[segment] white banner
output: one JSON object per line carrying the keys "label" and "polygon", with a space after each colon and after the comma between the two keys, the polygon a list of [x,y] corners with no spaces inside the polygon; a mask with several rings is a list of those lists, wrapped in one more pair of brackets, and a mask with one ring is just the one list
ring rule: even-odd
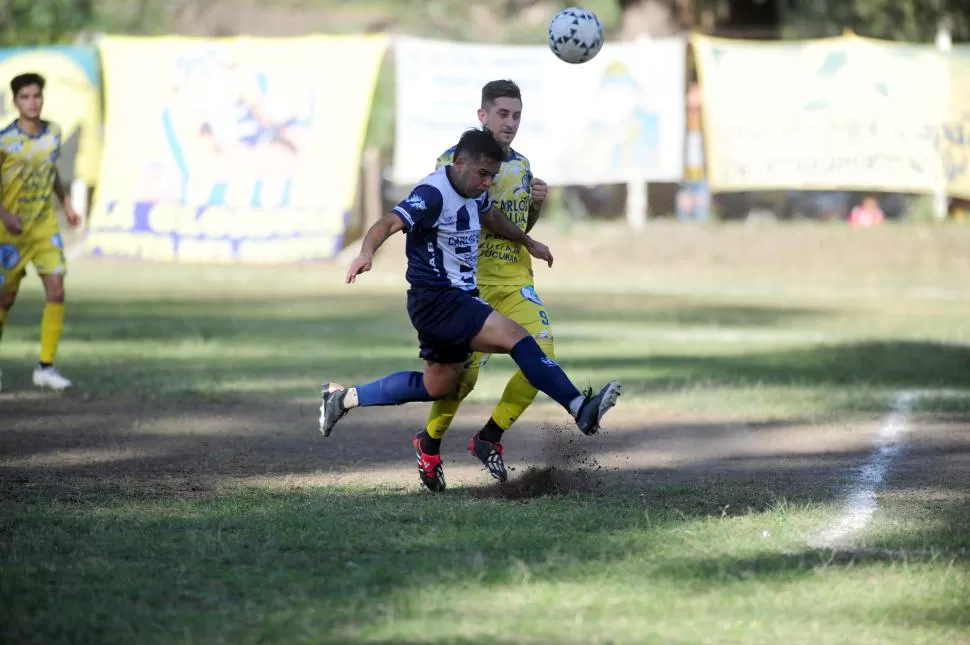
{"label": "white banner", "polygon": [[683,176],[685,62],[686,41],[679,38],[605,45],[599,55],[587,64],[571,65],[560,61],[544,46],[479,45],[408,38],[395,40],[397,88],[396,133],[393,181],[400,184],[412,183],[433,170],[436,157],[456,143],[464,129],[478,126],[481,87],[488,81],[508,78],[519,84],[523,94],[523,122],[512,147],[530,159],[534,173],[552,185],[592,185],[640,180],[678,182]]}

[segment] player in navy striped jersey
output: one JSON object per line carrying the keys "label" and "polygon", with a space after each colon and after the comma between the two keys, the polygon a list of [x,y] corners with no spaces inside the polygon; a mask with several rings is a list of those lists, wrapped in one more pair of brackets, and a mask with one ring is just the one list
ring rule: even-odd
{"label": "player in navy striped jersey", "polygon": [[[550,249],[529,237],[489,200],[487,190],[498,173],[506,152],[487,130],[468,130],[459,140],[452,163],[435,171],[420,182],[402,202],[369,229],[363,241],[361,252],[348,269],[347,283],[354,282],[358,275],[369,270],[375,250],[391,235],[403,229],[406,233],[408,312],[419,338],[421,358],[426,362],[424,372],[397,372],[373,382],[348,388],[332,382],[323,385],[319,430],[328,437],[336,423],[353,407],[398,405],[409,402],[438,400],[455,392],[471,351],[510,354],[530,382],[568,410],[584,435],[598,432],[603,415],[614,406],[621,389],[617,381],[610,382],[596,394],[580,392],[554,360],[550,359],[524,327],[495,311],[478,296],[476,273],[481,226],[525,247],[531,255],[552,264]],[[432,492],[446,489],[441,457],[422,452],[418,433],[412,440],[418,459],[419,476]]]}

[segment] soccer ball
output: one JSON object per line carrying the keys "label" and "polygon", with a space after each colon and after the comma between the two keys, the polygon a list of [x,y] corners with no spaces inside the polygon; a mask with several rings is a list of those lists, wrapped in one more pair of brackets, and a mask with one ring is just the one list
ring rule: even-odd
{"label": "soccer ball", "polygon": [[596,15],[589,11],[581,8],[572,7],[561,11],[552,18],[548,30],[548,44],[553,53],[560,59],[567,63],[574,64],[585,63],[597,55],[602,47],[604,40],[604,34],[602,25]]}

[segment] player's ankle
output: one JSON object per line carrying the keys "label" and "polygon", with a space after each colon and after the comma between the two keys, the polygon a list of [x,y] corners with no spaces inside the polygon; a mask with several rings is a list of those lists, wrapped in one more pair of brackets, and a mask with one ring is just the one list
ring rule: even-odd
{"label": "player's ankle", "polygon": [[569,409],[574,419],[578,417],[583,406],[586,401],[586,397],[582,396],[582,395],[575,398],[570,402]]}
{"label": "player's ankle", "polygon": [[478,433],[478,439],[491,443],[496,443],[500,442],[505,430],[496,423],[492,417]]}
{"label": "player's ankle", "polygon": [[352,387],[343,391],[343,393],[339,399],[340,406],[342,410],[346,411],[358,406],[359,404],[358,392],[356,387]]}
{"label": "player's ankle", "polygon": [[442,439],[431,437],[427,431],[421,432],[420,441],[421,450],[424,454],[433,455],[439,455]]}
{"label": "player's ankle", "polygon": [[39,361],[37,365],[38,365],[38,368],[45,369],[53,367],[53,363],[47,362]]}

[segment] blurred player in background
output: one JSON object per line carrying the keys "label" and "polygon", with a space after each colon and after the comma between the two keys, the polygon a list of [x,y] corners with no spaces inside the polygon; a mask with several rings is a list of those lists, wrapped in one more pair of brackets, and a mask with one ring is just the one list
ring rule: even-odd
{"label": "blurred player in background", "polygon": [[[529,160],[510,147],[520,126],[522,104],[520,88],[511,80],[495,80],[483,85],[478,118],[482,125],[493,134],[503,148],[505,156],[498,175],[489,190],[489,196],[524,233],[530,232],[537,221],[547,195],[546,183],[532,175]],[[479,247],[477,278],[482,298],[496,310],[524,327],[549,357],[555,359],[550,321],[542,302],[536,292],[530,255],[522,245],[484,230]],[[509,380],[501,398],[484,427],[469,440],[468,450],[480,460],[492,477],[500,481],[508,479],[503,456],[502,435],[536,398],[537,390],[519,369]],[[480,369],[488,360],[488,354],[474,353],[471,358],[456,394],[433,403],[426,430],[419,437],[422,451],[430,455],[439,455],[441,441],[463,400],[475,387]],[[453,162],[454,147],[440,156],[437,162],[439,168]]]}
{"label": "blurred player in background", "polygon": [[53,366],[64,323],[64,312],[66,261],[54,201],[54,194],[61,200],[68,223],[76,227],[80,221],[56,169],[61,145],[61,130],[57,125],[41,119],[45,81],[39,74],[27,73],[16,77],[9,83],[19,117],[0,132],[0,291],[0,338],[9,312],[15,300],[28,263],[32,263],[40,276],[45,290],[46,300],[41,323],[41,347],[39,363],[33,373],[33,381],[36,386],[60,390],[70,387],[72,383]]}

